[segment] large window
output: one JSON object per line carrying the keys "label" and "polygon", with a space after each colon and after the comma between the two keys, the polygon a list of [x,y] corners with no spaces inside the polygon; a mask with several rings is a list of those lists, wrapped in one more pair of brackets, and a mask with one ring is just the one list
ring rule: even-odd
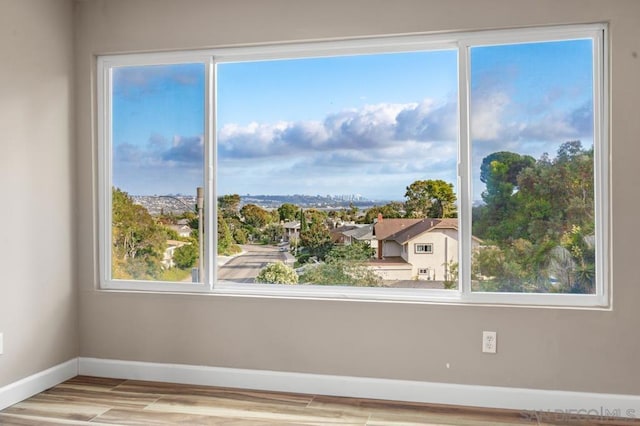
{"label": "large window", "polygon": [[99,58],[101,288],[408,300],[446,300],[525,304],[605,306],[608,299],[606,254],[608,233],[605,27],[594,25],[425,36],[418,36],[160,54],[113,55]]}

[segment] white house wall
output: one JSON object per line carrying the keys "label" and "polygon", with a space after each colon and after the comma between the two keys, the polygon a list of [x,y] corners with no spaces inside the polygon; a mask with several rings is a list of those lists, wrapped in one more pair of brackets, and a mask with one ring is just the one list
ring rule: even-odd
{"label": "white house wall", "polygon": [[412,269],[411,265],[407,264],[395,264],[391,265],[387,265],[382,266],[380,265],[372,266],[369,268],[384,280],[407,280],[411,279],[412,273]]}
{"label": "white house wall", "polygon": [[[450,229],[439,229],[428,232],[425,232],[416,238],[409,241],[407,253],[408,257],[408,261],[412,266],[412,276],[419,276],[419,269],[424,268],[432,269],[436,274],[431,277],[435,280],[445,280],[445,264],[453,262],[458,262],[458,234],[456,230]],[[433,249],[432,253],[416,253],[415,247],[419,244],[432,244]]]}

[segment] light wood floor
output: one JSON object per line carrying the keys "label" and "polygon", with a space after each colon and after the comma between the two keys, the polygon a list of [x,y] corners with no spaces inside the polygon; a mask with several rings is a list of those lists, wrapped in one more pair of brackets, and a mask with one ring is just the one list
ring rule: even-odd
{"label": "light wood floor", "polygon": [[392,402],[386,401],[243,390],[78,376],[72,379],[0,412],[0,425],[11,426],[96,425],[336,425],[465,425],[469,426],[492,425],[502,426],[511,425],[640,425],[640,421],[593,418],[589,420],[572,421],[572,415],[557,415],[487,409],[472,409],[450,406]]}

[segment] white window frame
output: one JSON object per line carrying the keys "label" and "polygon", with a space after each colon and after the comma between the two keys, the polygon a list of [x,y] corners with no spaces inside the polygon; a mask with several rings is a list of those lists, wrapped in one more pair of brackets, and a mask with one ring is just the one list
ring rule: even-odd
{"label": "white window frame", "polygon": [[[98,151],[99,289],[162,292],[203,292],[211,294],[246,295],[285,298],[309,298],[413,302],[428,302],[610,309],[610,239],[608,91],[608,44],[606,24],[587,24],[534,28],[386,37],[307,43],[278,44],[262,46],[234,47],[183,52],[122,54],[101,56],[97,58]],[[443,49],[453,49],[458,51],[458,187],[460,284],[457,290],[346,287],[342,286],[282,286],[266,284],[236,284],[217,281],[216,243],[217,227],[215,202],[217,198],[214,172],[216,164],[216,92],[216,63],[267,60]],[[596,248],[596,295],[471,292],[471,256],[472,252],[471,217],[471,142],[469,125],[470,75],[470,51],[471,47],[579,39],[593,39],[594,169]],[[111,70],[115,67],[184,63],[199,62],[206,65],[205,148],[205,211],[213,214],[205,214],[205,276],[203,282],[194,284],[147,281],[110,280],[111,266]]]}
{"label": "white window frame", "polygon": [[98,57],[97,63],[98,135],[98,163],[99,227],[100,253],[99,260],[100,288],[107,290],[126,290],[163,292],[167,291],[190,292],[207,292],[211,290],[210,266],[213,259],[207,255],[214,243],[214,234],[206,230],[214,229],[213,218],[208,214],[203,224],[205,238],[203,242],[205,255],[204,264],[204,276],[199,283],[183,283],[141,280],[117,280],[111,278],[112,264],[111,250],[112,242],[112,168],[113,162],[111,117],[112,119],[112,101],[111,94],[113,69],[119,67],[165,65],[200,63],[204,65],[205,70],[204,147],[205,162],[203,166],[205,200],[204,211],[209,213],[214,206],[212,202],[213,157],[212,148],[212,99],[210,99],[213,64],[211,56],[200,52],[179,52],[168,54],[116,55]]}
{"label": "white window frame", "polygon": [[[417,254],[433,254],[433,243],[415,243],[414,246],[414,253]],[[423,250],[419,250],[419,246],[423,248]]]}

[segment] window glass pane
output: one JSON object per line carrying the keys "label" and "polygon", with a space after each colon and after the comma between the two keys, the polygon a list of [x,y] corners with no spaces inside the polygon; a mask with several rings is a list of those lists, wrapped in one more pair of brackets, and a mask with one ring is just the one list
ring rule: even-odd
{"label": "window glass pane", "polygon": [[[219,280],[238,283],[264,282],[269,283],[432,288],[457,288],[458,241],[457,212],[457,54],[456,50],[365,55],[217,64],[217,167]],[[414,244],[431,247],[433,255],[417,254]]]}
{"label": "window glass pane", "polygon": [[196,188],[203,186],[204,146],[205,68],[203,64],[179,64],[151,66],[120,67],[112,69],[112,146],[112,226],[111,269],[112,279],[198,282],[199,250],[201,241],[198,230],[198,212],[196,206]]}
{"label": "window glass pane", "polygon": [[471,49],[471,115],[473,198],[473,242],[472,289],[482,291],[562,293],[595,293],[594,165],[593,50],[592,39],[477,47]]}

